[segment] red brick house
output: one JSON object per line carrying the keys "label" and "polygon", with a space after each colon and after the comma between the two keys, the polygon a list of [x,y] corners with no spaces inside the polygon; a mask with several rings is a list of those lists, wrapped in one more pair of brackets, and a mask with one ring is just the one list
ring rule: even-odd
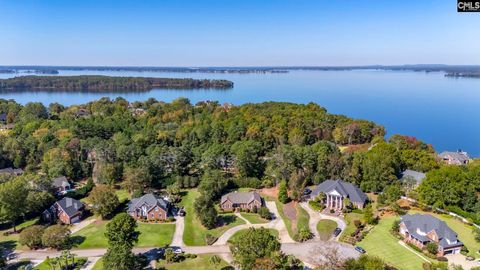
{"label": "red brick house", "polygon": [[404,238],[405,242],[413,244],[422,249],[429,243],[435,243],[438,247],[438,256],[443,256],[449,254],[459,254],[464,244],[457,239],[457,234],[448,227],[446,223],[430,215],[415,214],[411,215],[407,215],[401,216],[401,220],[399,232]]}
{"label": "red brick house", "polygon": [[127,213],[137,220],[164,220],[168,218],[170,205],[167,201],[153,194],[149,193],[139,198],[132,199],[129,203]]}
{"label": "red brick house", "polygon": [[42,216],[45,221],[53,223],[59,221],[65,224],[72,224],[80,221],[82,217],[85,208],[83,203],[77,200],[68,197],[64,197],[64,198],[60,200],[55,203],[48,209],[43,212]]}
{"label": "red brick house", "polygon": [[251,210],[255,207],[258,208],[262,207],[263,203],[262,199],[258,193],[254,192],[233,192],[222,196],[220,204],[221,209],[225,211],[231,211],[240,209],[245,210]]}

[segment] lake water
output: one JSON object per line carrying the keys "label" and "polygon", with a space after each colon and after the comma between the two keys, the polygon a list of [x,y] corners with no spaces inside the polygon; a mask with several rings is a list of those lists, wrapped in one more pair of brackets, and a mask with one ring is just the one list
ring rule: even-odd
{"label": "lake water", "polygon": [[[112,98],[121,96],[130,101],[142,101],[151,97],[165,101],[170,101],[179,97],[188,97],[193,103],[203,100],[216,100],[235,104],[252,103],[267,101],[282,101],[298,103],[316,102],[332,113],[343,114],[351,117],[372,120],[387,127],[388,135],[403,134],[414,136],[434,146],[437,151],[462,149],[476,156],[480,156],[480,79],[456,78],[445,78],[443,73],[438,72],[432,73],[406,71],[354,70],[352,71],[294,71],[284,74],[236,74],[182,73],[82,71],[60,71],[60,75],[71,75],[92,74],[116,76],[167,77],[225,79],[233,81],[235,85],[233,89],[225,90],[165,90],[155,89],[149,92],[135,93],[64,93],[38,92],[0,93],[0,98],[13,99],[22,104],[32,101],[39,101],[47,105],[52,102],[58,102],[67,105],[84,103],[106,96]],[[12,74],[0,74],[0,78],[12,77]]]}

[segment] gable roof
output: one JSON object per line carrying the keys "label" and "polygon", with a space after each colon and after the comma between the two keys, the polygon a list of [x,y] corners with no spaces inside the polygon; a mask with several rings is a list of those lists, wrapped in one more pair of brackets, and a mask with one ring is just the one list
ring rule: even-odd
{"label": "gable roof", "polygon": [[439,156],[443,159],[445,159],[457,161],[461,163],[464,163],[470,160],[470,157],[467,152],[465,152],[458,150],[460,151],[455,152],[449,151],[445,151],[439,154]]}
{"label": "gable roof", "polygon": [[53,188],[54,187],[58,188],[61,187],[65,187],[70,186],[70,184],[65,176],[59,176],[61,177],[54,178],[52,181]]}
{"label": "gable roof", "polygon": [[406,227],[409,233],[416,238],[425,242],[431,240],[425,235],[433,231],[436,233],[439,239],[439,243],[443,248],[453,245],[458,245],[463,243],[458,242],[457,235],[453,230],[449,228],[445,222],[430,215],[426,214],[408,214],[401,217],[401,221]]}
{"label": "gable roof", "polygon": [[67,197],[64,197],[64,198],[56,202],[56,203],[62,210],[67,216],[71,217],[75,215],[84,207],[83,203],[75,199]]}
{"label": "gable roof", "polygon": [[221,200],[221,204],[222,204],[228,200],[233,203],[236,204],[247,204],[253,201],[256,201],[261,202],[262,200],[260,195],[256,192],[232,192],[222,196]]}
{"label": "gable roof", "polygon": [[128,212],[133,212],[144,205],[147,207],[147,212],[151,211],[150,210],[156,206],[158,206],[164,210],[168,212],[169,204],[169,203],[162,198],[155,195],[151,193],[149,193],[139,198],[135,198],[130,201],[128,205]]}
{"label": "gable roof", "polygon": [[353,202],[360,203],[364,203],[367,199],[367,195],[356,186],[350,183],[346,182],[342,180],[326,180],[318,185],[312,192],[310,196],[316,197],[320,192],[327,193],[336,190],[342,197],[349,198]]}
{"label": "gable roof", "polygon": [[15,175],[20,175],[24,173],[25,172],[21,169],[19,168],[15,169],[10,167],[8,168],[0,169],[0,174],[3,173],[5,173]]}
{"label": "gable roof", "polygon": [[426,176],[426,174],[421,172],[411,170],[407,169],[408,170],[403,171],[400,176],[400,180],[405,180],[406,177],[411,177],[419,184]]}

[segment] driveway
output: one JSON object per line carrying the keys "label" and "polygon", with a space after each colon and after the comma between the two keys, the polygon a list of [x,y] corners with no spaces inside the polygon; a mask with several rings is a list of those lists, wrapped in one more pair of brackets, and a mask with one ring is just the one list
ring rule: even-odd
{"label": "driveway", "polygon": [[471,261],[467,261],[465,256],[461,254],[448,254],[450,255],[445,255],[445,256],[448,260],[449,265],[460,265],[464,268],[462,269],[468,270],[474,267],[476,267],[480,266],[479,260],[478,262],[477,260]]}
{"label": "driveway", "polygon": [[92,217],[78,223],[72,224],[70,227],[71,234],[73,234],[79,231],[89,225],[95,222],[97,219],[93,217]]}
{"label": "driveway", "polygon": [[269,221],[267,228],[269,228],[276,229],[279,233],[279,238],[281,243],[295,243],[295,242],[290,236],[287,229],[285,224],[279,213],[275,203],[274,201],[266,201],[266,206],[273,215],[273,219],[270,223]]}
{"label": "driveway", "polygon": [[180,216],[176,216],[175,219],[176,217],[175,226],[176,224],[175,230],[172,241],[171,246],[178,246],[182,247],[185,246],[183,241],[184,223],[184,217]]}
{"label": "driveway", "polygon": [[341,234],[342,234],[346,227],[346,223],[345,222],[342,218],[338,217],[331,216],[323,214],[316,210],[312,209],[308,202],[303,202],[299,204],[301,205],[301,207],[306,210],[310,217],[309,223],[309,227],[311,231],[314,235],[315,236],[315,240],[320,240],[320,238],[319,234],[317,230],[317,225],[320,220],[325,219],[331,220],[336,222],[337,223],[337,227],[341,229],[342,230],[340,234],[334,240],[338,240]]}

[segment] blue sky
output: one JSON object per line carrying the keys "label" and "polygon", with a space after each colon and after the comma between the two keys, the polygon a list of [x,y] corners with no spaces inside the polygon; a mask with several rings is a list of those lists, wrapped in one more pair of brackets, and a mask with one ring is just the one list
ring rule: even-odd
{"label": "blue sky", "polygon": [[261,66],[296,65],[349,65],[439,63],[450,64],[480,64],[480,13],[456,13],[456,0],[340,1],[303,0],[299,1],[265,0],[229,0],[183,1],[179,0],[137,1],[110,1],[0,0],[0,65],[117,65],[140,66]]}

